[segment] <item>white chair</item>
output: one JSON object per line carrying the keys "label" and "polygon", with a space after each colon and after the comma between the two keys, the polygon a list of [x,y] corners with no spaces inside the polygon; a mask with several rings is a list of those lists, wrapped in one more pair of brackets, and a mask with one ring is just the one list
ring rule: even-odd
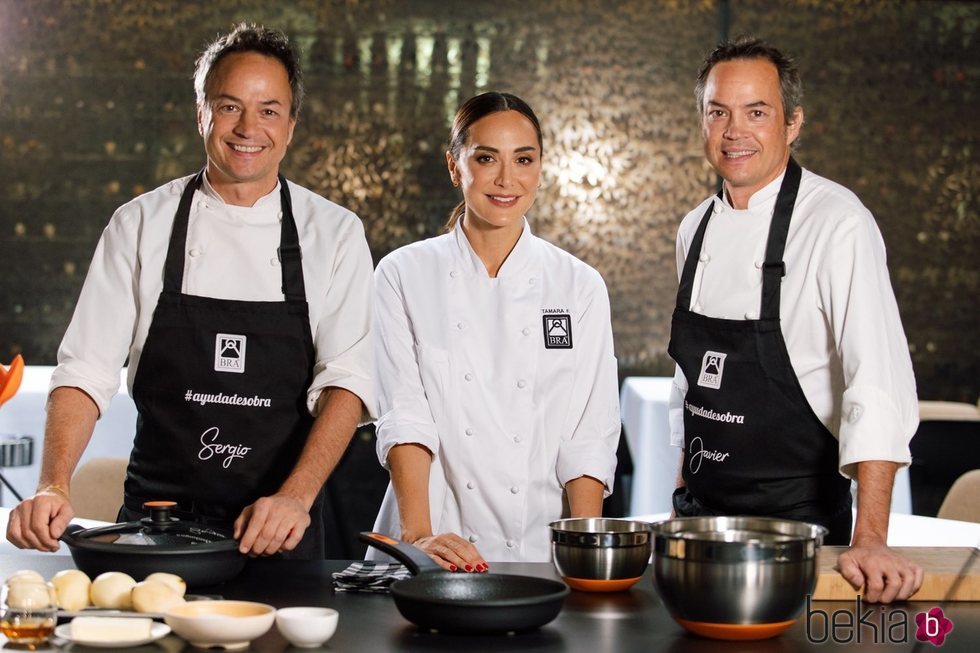
{"label": "white chair", "polygon": [[980,469],[975,469],[964,474],[955,481],[943,501],[937,515],[939,518],[980,523]]}
{"label": "white chair", "polygon": [[980,401],[975,405],[963,402],[920,400],[918,404],[920,421],[939,420],[954,420],[975,421],[980,420]]}
{"label": "white chair", "polygon": [[81,465],[72,477],[70,491],[72,504],[76,517],[111,522],[115,522],[119,510],[123,502],[123,489],[128,461],[128,457],[96,457]]}

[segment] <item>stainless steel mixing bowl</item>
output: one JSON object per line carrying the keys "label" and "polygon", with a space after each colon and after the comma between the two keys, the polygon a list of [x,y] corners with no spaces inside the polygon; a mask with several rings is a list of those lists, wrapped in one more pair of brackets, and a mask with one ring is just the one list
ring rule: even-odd
{"label": "stainless steel mixing bowl", "polygon": [[598,518],[574,518],[559,520],[551,523],[553,561],[557,570],[568,585],[575,589],[590,591],[617,591],[626,589],[638,581],[648,566],[651,553],[650,523],[641,521],[624,519]]}
{"label": "stainless steel mixing bowl", "polygon": [[817,557],[826,529],[820,526],[797,521],[755,517],[690,517],[652,523],[654,581],[661,598],[673,617],[684,627],[700,635],[723,639],[759,639],[773,636],[792,625],[802,609],[807,595],[813,591],[817,578]]}

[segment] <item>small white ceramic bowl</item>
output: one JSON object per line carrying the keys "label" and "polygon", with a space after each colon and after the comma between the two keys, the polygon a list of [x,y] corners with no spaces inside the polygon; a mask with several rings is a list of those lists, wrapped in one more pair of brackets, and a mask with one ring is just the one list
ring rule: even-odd
{"label": "small white ceramic bowl", "polygon": [[278,630],[292,645],[302,648],[312,648],[320,645],[330,639],[336,630],[340,613],[333,609],[318,607],[291,607],[278,609],[275,619]]}
{"label": "small white ceramic bowl", "polygon": [[201,648],[222,648],[228,650],[238,650],[247,648],[250,642],[266,633],[275,621],[276,609],[270,605],[246,601],[214,600],[212,601],[192,601],[174,607],[164,614],[164,620],[177,635],[190,642],[193,646]]}

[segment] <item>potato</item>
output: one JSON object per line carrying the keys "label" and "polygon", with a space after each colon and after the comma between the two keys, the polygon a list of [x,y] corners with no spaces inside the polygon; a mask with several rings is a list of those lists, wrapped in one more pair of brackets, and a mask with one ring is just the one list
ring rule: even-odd
{"label": "potato", "polygon": [[53,608],[55,604],[55,595],[53,587],[46,582],[23,579],[7,586],[6,603],[9,608],[25,610]]}
{"label": "potato", "polygon": [[9,576],[6,581],[8,585],[19,582],[24,581],[40,582],[42,583],[46,581],[41,574],[34,570],[18,570]]}
{"label": "potato", "polygon": [[171,585],[159,580],[144,580],[133,587],[131,594],[132,605],[134,610],[145,613],[149,612],[162,613],[174,606],[185,602],[183,596]]}
{"label": "potato", "polygon": [[162,582],[172,587],[177,592],[179,596],[184,597],[186,590],[186,583],[183,578],[174,574],[162,572],[158,572],[148,575],[143,581],[155,581]]}
{"label": "potato", "polygon": [[122,572],[104,572],[95,578],[92,582],[90,590],[90,599],[92,604],[100,608],[129,610],[132,606],[131,599],[131,592],[136,583],[135,579]]}
{"label": "potato", "polygon": [[88,607],[92,582],[86,573],[76,569],[61,570],[53,576],[51,581],[55,590],[58,606],[64,610],[78,611]]}

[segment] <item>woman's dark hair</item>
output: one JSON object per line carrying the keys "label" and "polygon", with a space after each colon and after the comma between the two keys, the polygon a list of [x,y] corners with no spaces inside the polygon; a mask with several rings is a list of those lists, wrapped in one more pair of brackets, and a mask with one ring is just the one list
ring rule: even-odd
{"label": "woman's dark hair", "polygon": [[[536,132],[540,151],[543,155],[542,132],[538,118],[526,102],[513,94],[498,92],[486,92],[470,98],[458,109],[453,122],[449,142],[449,151],[453,159],[458,162],[461,150],[468,140],[470,127],[479,120],[493,113],[511,110],[517,111],[526,117],[532,124]],[[452,211],[445,226],[447,232],[452,230],[465,211],[465,201],[461,201]]]}
{"label": "woman's dark hair", "polygon": [[228,34],[221,36],[207,46],[196,62],[194,82],[197,103],[200,107],[206,103],[208,85],[212,75],[218,64],[225,56],[235,53],[252,52],[276,59],[281,62],[287,73],[292,96],[290,110],[290,116],[294,119],[298,117],[304,96],[304,88],[298,53],[283,32],[243,22],[235,26]]}

